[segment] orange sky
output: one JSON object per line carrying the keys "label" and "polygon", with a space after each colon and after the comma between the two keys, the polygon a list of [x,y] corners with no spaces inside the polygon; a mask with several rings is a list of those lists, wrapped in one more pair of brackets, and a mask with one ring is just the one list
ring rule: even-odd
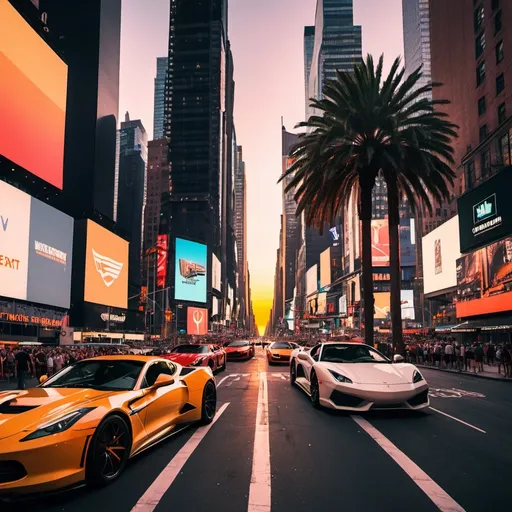
{"label": "orange sky", "polygon": [[[248,209],[248,255],[254,308],[259,329],[265,329],[272,300],[276,252],[278,244],[281,208],[281,192],[276,183],[281,171],[281,115],[288,130],[304,118],[304,108],[303,27],[314,23],[316,0],[229,0],[229,36],[234,57],[236,89],[235,116],[237,143],[243,146],[244,159],[247,163]],[[154,77],[156,72],[156,57],[167,55],[168,16],[169,0],[152,0],[150,4],[139,0],[123,0],[121,60],[120,111],[122,117],[128,109],[132,119],[141,118],[150,138],[152,134]],[[403,53],[401,7],[401,0],[354,0],[355,24],[363,24],[363,53],[385,54],[388,66],[396,56]]]}

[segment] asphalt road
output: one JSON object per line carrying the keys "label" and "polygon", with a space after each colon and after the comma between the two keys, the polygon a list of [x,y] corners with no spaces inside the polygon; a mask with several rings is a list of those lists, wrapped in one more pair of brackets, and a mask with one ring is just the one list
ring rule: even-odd
{"label": "asphalt road", "polygon": [[218,418],[210,429],[189,428],[132,461],[118,481],[106,488],[95,490],[85,488],[42,499],[10,505],[0,504],[1,512],[13,510],[66,511],[194,511],[261,512],[404,511],[501,511],[509,509],[512,477],[512,385],[423,369],[431,388],[431,408],[424,413],[396,412],[370,413],[361,417],[313,409],[306,394],[289,386],[287,367],[268,366],[260,350],[256,358],[247,362],[228,363],[228,370],[217,376],[219,407]]}

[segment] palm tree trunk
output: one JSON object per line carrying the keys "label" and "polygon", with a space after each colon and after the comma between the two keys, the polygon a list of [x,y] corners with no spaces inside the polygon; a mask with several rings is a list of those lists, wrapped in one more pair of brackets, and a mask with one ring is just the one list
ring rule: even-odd
{"label": "palm tree trunk", "polygon": [[394,352],[400,354],[404,355],[404,348],[402,326],[401,301],[401,283],[400,250],[399,227],[400,222],[399,205],[399,196],[396,183],[388,183],[387,191],[388,199],[389,236],[390,248],[390,276],[391,298],[390,302],[391,310],[392,336],[392,340]]}
{"label": "palm tree trunk", "polygon": [[368,182],[360,182],[360,207],[359,216],[362,223],[362,272],[363,294],[364,316],[364,338],[366,344],[373,346],[374,340],[374,302],[373,289],[372,246],[371,226],[372,210],[372,193],[374,181],[368,180]]}

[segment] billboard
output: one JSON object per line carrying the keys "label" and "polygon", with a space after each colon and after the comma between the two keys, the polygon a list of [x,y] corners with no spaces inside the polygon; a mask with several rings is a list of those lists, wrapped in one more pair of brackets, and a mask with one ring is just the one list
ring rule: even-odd
{"label": "billboard", "polygon": [[179,300],[203,303],[207,302],[207,245],[179,238],[176,238],[175,261],[175,299]]}
{"label": "billboard", "polygon": [[323,292],[318,294],[317,303],[317,314],[321,315],[325,315],[327,312],[327,293]]}
{"label": "billboard", "polygon": [[74,222],[72,218],[0,180],[0,296],[29,301],[69,309],[70,299],[73,234]]}
{"label": "billboard", "polygon": [[318,290],[318,272],[317,265],[315,264],[307,270],[306,277],[306,295],[308,296],[314,293]]}
{"label": "billboard", "polygon": [[390,292],[374,292],[374,318],[379,320],[388,318],[390,313]]}
{"label": "billboard", "polygon": [[84,301],[102,305],[126,309],[128,297],[128,275],[129,253],[129,243],[115,234],[92,221],[87,219],[86,250],[86,262],[84,292]]}
{"label": "billboard", "polygon": [[424,293],[428,294],[447,289],[452,288],[457,286],[457,260],[461,255],[459,249],[458,236],[459,238],[459,216],[455,216],[422,238],[422,245],[423,249],[422,254],[424,281]]}
{"label": "billboard", "polygon": [[415,320],[415,311],[414,298],[414,294],[413,290],[401,290],[401,319]]}
{"label": "billboard", "polygon": [[512,311],[512,239],[510,237],[463,256],[457,260],[457,301],[456,308],[457,318],[461,318],[508,311]]}
{"label": "billboard", "polygon": [[375,219],[371,221],[372,241],[372,266],[389,266],[390,262],[389,241],[388,219]]}
{"label": "billboard", "polygon": [[416,266],[416,245],[415,218],[401,218],[400,221],[399,231],[400,243],[400,266]]}
{"label": "billboard", "polygon": [[157,246],[158,250],[157,257],[157,286],[164,289],[167,275],[168,257],[168,234],[162,234],[157,236]]}
{"label": "billboard", "polygon": [[208,309],[191,307],[187,307],[187,334],[192,335],[206,335],[208,332]]}
{"label": "billboard", "polygon": [[0,109],[2,122],[0,124],[0,154],[30,172],[58,188],[63,189],[63,171],[67,84],[67,66],[7,0],[0,0],[0,90]]}
{"label": "billboard", "polygon": [[509,166],[477,187],[469,191],[458,199],[459,226],[460,238],[460,252],[464,253],[474,249],[482,247],[512,234],[512,203],[509,196],[509,192],[512,187],[512,167]]}
{"label": "billboard", "polygon": [[321,253],[320,258],[320,289],[331,284],[331,249],[330,247]]}
{"label": "billboard", "polygon": [[220,261],[212,251],[212,260],[211,273],[212,271],[211,284],[212,288],[220,292],[221,290],[221,265]]}

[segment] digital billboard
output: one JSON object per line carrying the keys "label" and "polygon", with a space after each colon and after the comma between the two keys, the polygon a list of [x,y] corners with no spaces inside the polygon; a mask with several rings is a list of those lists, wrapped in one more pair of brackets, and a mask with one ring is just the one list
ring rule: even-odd
{"label": "digital billboard", "polygon": [[460,252],[464,253],[474,249],[482,247],[512,234],[512,203],[509,192],[512,188],[512,166],[509,166],[477,187],[462,195],[457,201],[458,205],[460,240]]}
{"label": "digital billboard", "polygon": [[318,290],[318,266],[315,264],[307,270],[306,277],[306,292],[307,296],[311,295]]}
{"label": "digital billboard", "polygon": [[390,313],[390,292],[374,292],[374,318],[379,320],[383,319],[387,319]]}
{"label": "digital billboard", "polygon": [[181,300],[202,303],[206,303],[207,299],[207,246],[204,244],[187,240],[180,238],[176,238],[175,259],[175,300]]}
{"label": "digital billboard", "polygon": [[317,314],[321,315],[325,315],[327,312],[327,293],[323,292],[318,294],[317,303]]}
{"label": "digital billboard", "polygon": [[481,315],[508,311],[512,311],[512,238],[508,238],[463,256],[457,260],[457,299],[456,308],[457,318],[462,318]]}
{"label": "digital billboard", "polygon": [[414,298],[414,294],[413,290],[401,290],[401,318],[404,319],[415,320],[415,311]]}
{"label": "digital billboard", "polygon": [[67,90],[67,66],[13,7],[8,0],[0,0],[0,110],[1,114],[0,133],[0,154],[30,172],[58,188],[63,189],[63,179],[64,144]]}
{"label": "digital billboard", "polygon": [[428,294],[447,289],[452,288],[457,286],[457,259],[461,256],[458,243],[459,233],[459,216],[455,216],[441,225],[422,238],[422,253],[424,281],[424,293]]}
{"label": "digital billboard", "polygon": [[220,261],[212,251],[212,263],[211,270],[212,274],[211,281],[212,288],[220,292],[221,290],[221,265]]}
{"label": "digital billboard", "polygon": [[330,284],[331,284],[331,248],[328,248],[320,254],[320,288],[322,288]]}
{"label": "digital billboard", "polygon": [[400,243],[400,264],[402,267],[407,266],[416,266],[416,245],[415,218],[401,218],[400,221],[399,231]]}
{"label": "digital billboard", "polygon": [[129,243],[115,234],[92,221],[88,219],[87,223],[86,246],[86,262],[84,292],[84,301],[97,304],[125,309],[127,308],[128,292]]}
{"label": "digital billboard", "polygon": [[187,334],[192,335],[206,335],[208,332],[208,309],[191,307],[187,307]]}
{"label": "digital billboard", "polygon": [[57,210],[0,180],[0,296],[23,300],[65,308],[70,308],[70,299],[73,231],[73,219]]}
{"label": "digital billboard", "polygon": [[157,259],[157,286],[160,288],[164,288],[166,283],[168,260],[168,234],[162,234],[157,236],[157,246],[158,250]]}
{"label": "digital billboard", "polygon": [[372,266],[389,266],[390,262],[389,241],[388,219],[375,219],[371,221],[372,243]]}

